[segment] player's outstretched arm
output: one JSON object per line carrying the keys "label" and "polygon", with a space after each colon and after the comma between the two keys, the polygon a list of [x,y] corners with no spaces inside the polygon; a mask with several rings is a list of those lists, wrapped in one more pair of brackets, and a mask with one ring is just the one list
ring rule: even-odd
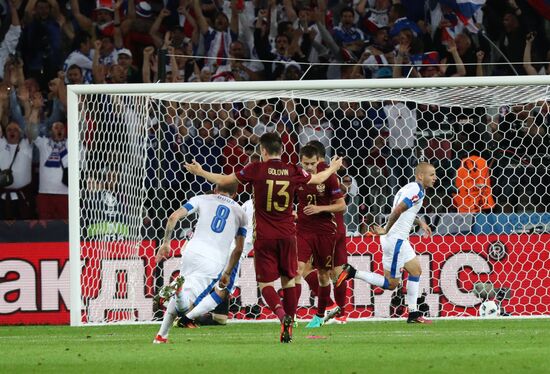
{"label": "player's outstretched arm", "polygon": [[326,169],[318,173],[313,175],[308,183],[309,184],[320,184],[324,182],[333,174],[341,168],[343,159],[338,156],[334,156],[331,160],[330,166]]}
{"label": "player's outstretched arm", "polygon": [[180,208],[170,215],[166,227],[162,245],[157,252],[156,257],[156,261],[158,262],[164,258],[169,255],[170,249],[170,242],[175,226],[179,220],[188,215],[188,211],[185,207]]}
{"label": "player's outstretched arm", "polygon": [[346,204],[344,198],[340,198],[329,205],[307,205],[304,209],[304,213],[307,215],[318,214],[316,213],[327,212],[331,213],[344,212],[346,209]]}
{"label": "player's outstretched arm", "polygon": [[202,166],[194,160],[190,163],[185,163],[185,167],[187,171],[195,175],[200,176],[212,183],[223,186],[237,183],[238,181],[234,173],[227,175],[214,173],[206,171],[202,168]]}
{"label": "player's outstretched arm", "polygon": [[230,276],[232,271],[239,261],[243,251],[244,243],[245,236],[237,235],[235,238],[236,245],[231,254],[228,262],[220,278],[219,283],[220,288],[224,288],[229,284]]}
{"label": "player's outstretched arm", "polygon": [[383,235],[387,234],[395,223],[399,218],[403,212],[405,212],[408,208],[407,204],[401,201],[392,211],[388,217],[387,223],[385,227],[383,228],[377,225],[374,225],[371,230],[371,233],[375,235]]}

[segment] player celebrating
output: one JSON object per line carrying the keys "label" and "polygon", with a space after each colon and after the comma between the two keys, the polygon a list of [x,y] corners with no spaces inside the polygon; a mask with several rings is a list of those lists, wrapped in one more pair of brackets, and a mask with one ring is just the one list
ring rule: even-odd
{"label": "player celebrating", "polygon": [[161,327],[153,342],[157,344],[167,342],[168,333],[177,314],[184,314],[200,296],[210,294],[228,260],[230,246],[235,237],[236,245],[242,251],[243,244],[246,233],[246,216],[243,210],[232,198],[236,193],[236,184],[217,185],[216,193],[193,197],[179,209],[171,214],[167,224],[163,243],[156,256],[158,262],[170,253],[170,242],[175,225],[181,219],[194,212],[198,212],[199,216],[193,238],[185,244],[185,248],[182,252],[180,274],[170,285],[160,291],[166,299],[170,299]]}
{"label": "player celebrating", "polygon": [[[347,321],[347,315],[345,310],[347,291],[347,282],[336,283],[336,281],[343,269],[343,265],[347,263],[347,259],[348,255],[346,243],[346,228],[343,215],[345,211],[333,212],[337,226],[335,238],[335,244],[333,262],[332,277],[334,281],[334,298],[339,309],[339,314],[337,314],[335,318],[329,320],[328,323],[345,324]],[[320,142],[316,140],[312,140],[305,145],[315,146],[320,161],[317,167],[317,171],[321,171],[327,168],[328,166],[325,161],[326,153],[325,146]]]}
{"label": "player celebrating", "polygon": [[344,268],[337,281],[337,285],[347,279],[356,278],[385,289],[394,290],[399,284],[403,267],[407,270],[408,274],[406,299],[408,304],[409,313],[407,323],[432,323],[424,318],[421,312],[417,310],[417,302],[421,269],[420,263],[408,239],[413,223],[418,224],[424,232],[425,237],[431,237],[431,229],[417,214],[421,207],[425,194],[425,189],[433,187],[436,180],[435,168],[428,163],[420,162],[415,171],[416,181],[408,184],[399,190],[394,199],[392,210],[385,228],[374,226],[372,230],[373,234],[380,235],[380,240],[383,251],[383,258],[384,276],[370,272],[357,270],[349,264],[345,264]]}
{"label": "player celebrating", "polygon": [[[326,316],[324,315],[330,299],[330,277],[329,272],[333,266],[333,262],[336,228],[337,228],[333,212],[343,212],[345,208],[345,202],[341,192],[338,180],[335,175],[331,175],[324,184],[299,186],[297,191],[298,201],[297,240],[299,253],[305,253],[309,256],[313,255],[313,265],[318,271],[319,290],[318,295],[318,308],[317,313],[306,327],[311,328],[319,327],[327,320],[340,312],[339,306],[335,308]],[[300,149],[300,161],[305,170],[312,174],[316,174],[319,161],[317,149],[309,144]]]}
{"label": "player celebrating", "polygon": [[[292,204],[296,186],[303,184],[320,184],[341,167],[342,161],[340,157],[335,157],[330,168],[313,176],[297,166],[281,162],[282,142],[278,133],[265,133],[260,138],[260,148],[262,161],[249,164],[237,174],[223,175],[204,171],[200,165],[194,161],[185,165],[188,171],[219,185],[231,184],[237,181],[252,184],[254,192],[255,222],[255,238],[254,243],[256,276],[262,295],[272,311],[276,314],[281,322],[280,342],[287,343],[292,341],[292,326],[297,304],[294,278],[297,274],[297,259],[296,236]],[[274,288],[274,281],[280,277],[283,290],[283,303]]]}

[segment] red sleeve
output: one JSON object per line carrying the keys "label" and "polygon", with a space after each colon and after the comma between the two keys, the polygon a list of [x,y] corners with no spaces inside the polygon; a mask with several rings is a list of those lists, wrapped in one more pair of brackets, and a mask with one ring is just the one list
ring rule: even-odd
{"label": "red sleeve", "polygon": [[293,182],[296,184],[306,184],[310,181],[311,177],[311,175],[300,167],[298,166],[294,166],[295,170],[295,172],[293,176]]}
{"label": "red sleeve", "polygon": [[258,173],[257,174],[259,163],[256,162],[254,163],[249,164],[235,174],[236,177],[240,183],[244,184],[248,183],[253,182]]}
{"label": "red sleeve", "polygon": [[326,182],[327,188],[328,188],[331,200],[336,200],[344,197],[344,193],[343,195],[340,185],[340,183],[338,177],[334,174],[332,174],[328,179]]}

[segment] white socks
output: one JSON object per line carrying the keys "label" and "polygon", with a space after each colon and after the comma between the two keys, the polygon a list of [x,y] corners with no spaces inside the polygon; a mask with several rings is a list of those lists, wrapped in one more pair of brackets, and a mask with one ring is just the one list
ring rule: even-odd
{"label": "white socks", "polygon": [[177,315],[176,308],[176,303],[175,298],[171,298],[169,302],[168,306],[165,312],[164,316],[158,335],[163,336],[161,337],[166,338],[168,337],[169,329],[171,328],[174,321]]}
{"label": "white socks", "polygon": [[388,283],[383,275],[371,272],[357,270],[355,276],[355,278],[360,279],[366,282],[376,286],[384,288],[388,288]]}
{"label": "white socks", "polygon": [[413,312],[417,311],[417,302],[419,290],[419,281],[420,277],[409,276],[407,282],[407,289],[406,300],[409,308],[409,312]]}

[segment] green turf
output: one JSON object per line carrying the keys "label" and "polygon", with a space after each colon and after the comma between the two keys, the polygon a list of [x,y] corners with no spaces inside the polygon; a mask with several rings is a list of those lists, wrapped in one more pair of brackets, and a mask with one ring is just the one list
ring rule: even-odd
{"label": "green turf", "polygon": [[[356,322],[345,325],[332,325],[313,330],[304,328],[305,323],[296,329],[294,342],[288,345],[278,343],[278,326],[272,323],[252,324],[233,324],[223,327],[204,327],[192,330],[172,329],[169,345],[150,344],[159,326],[155,325],[71,328],[67,326],[57,327],[40,326],[0,327],[0,373],[41,372],[101,372],[186,373],[192,372],[211,373],[386,373],[497,373],[550,372],[550,319],[502,320],[440,320],[430,326],[420,325],[409,325],[403,322]],[[323,336],[325,339],[307,339],[309,335]]]}

